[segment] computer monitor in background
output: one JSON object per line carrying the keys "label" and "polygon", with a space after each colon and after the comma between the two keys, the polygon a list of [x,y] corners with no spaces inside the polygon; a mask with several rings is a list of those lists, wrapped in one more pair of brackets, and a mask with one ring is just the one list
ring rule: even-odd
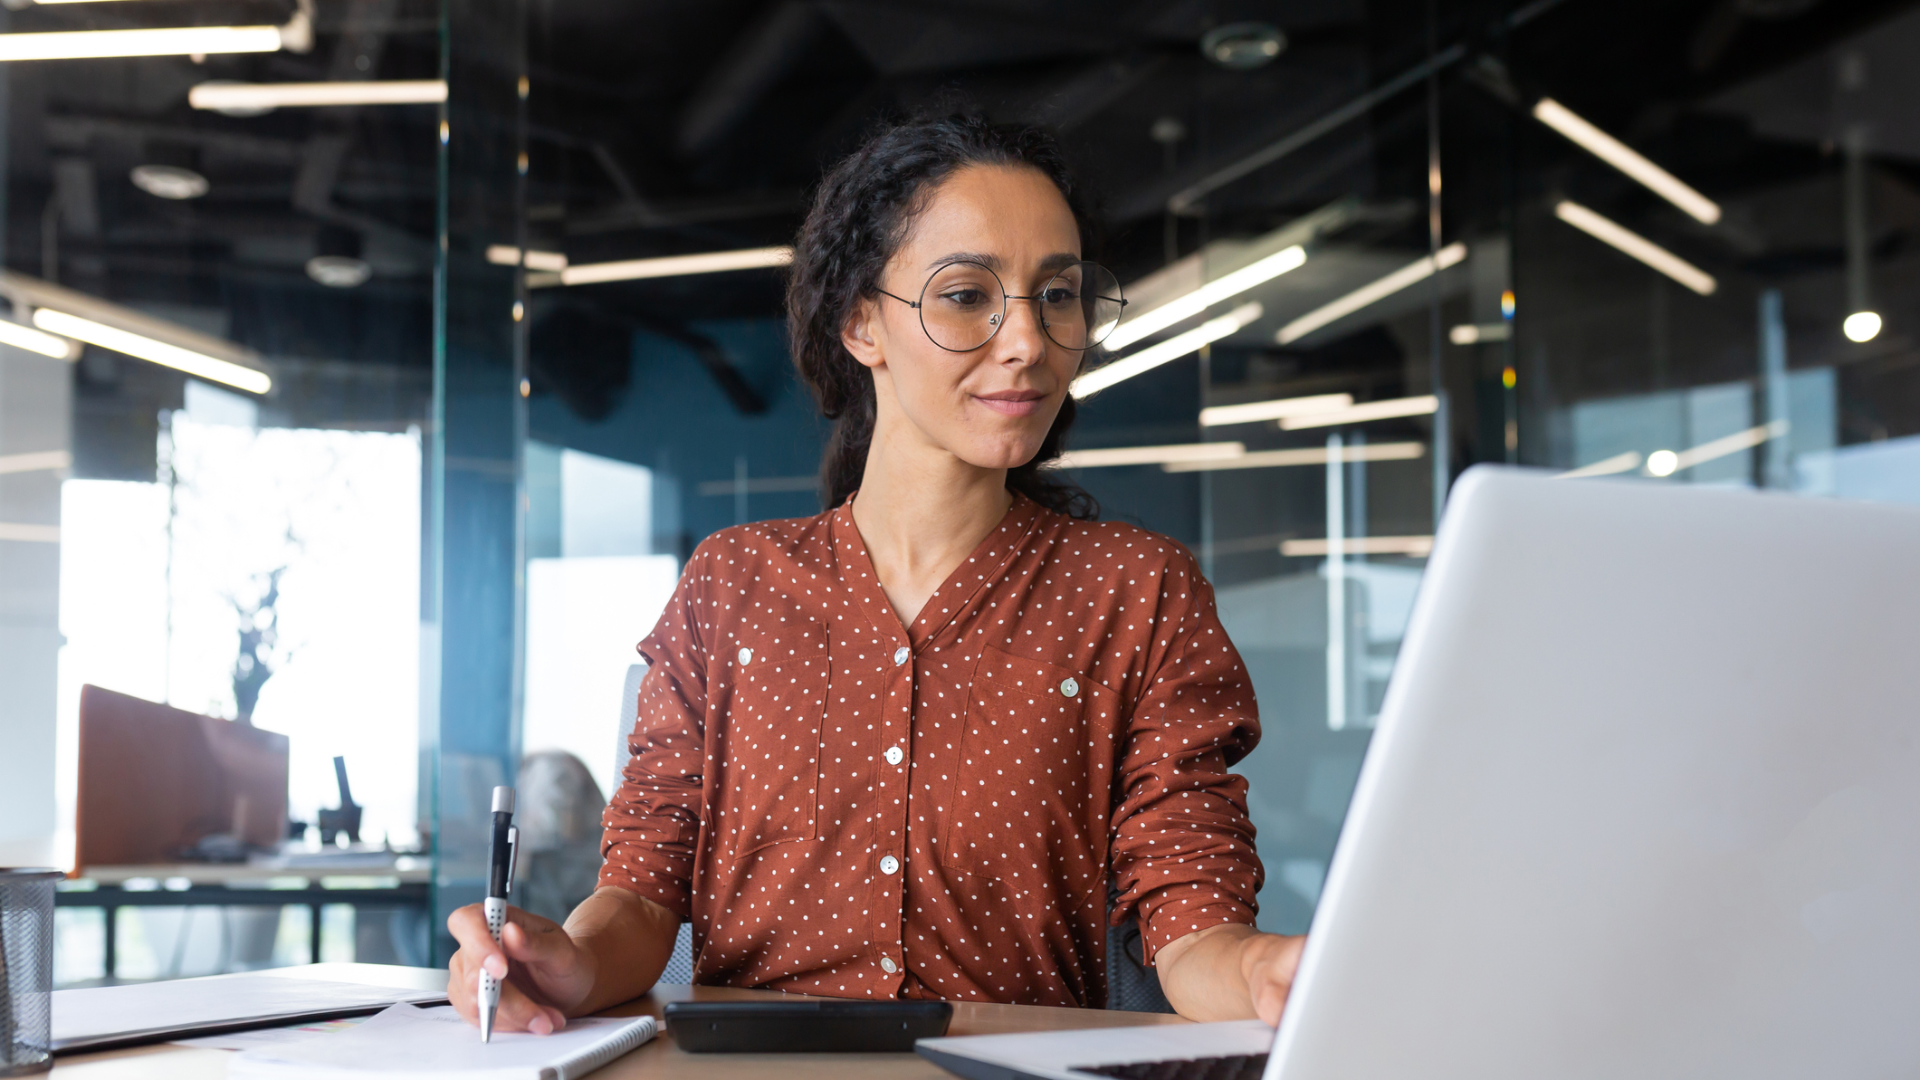
{"label": "computer monitor in background", "polygon": [[[79,712],[75,867],[173,863],[197,848],[235,853],[275,846],[286,832],[289,740],[285,735],[185,711],[89,685],[82,687]],[[209,836],[231,836],[235,842],[217,847],[200,843]]]}

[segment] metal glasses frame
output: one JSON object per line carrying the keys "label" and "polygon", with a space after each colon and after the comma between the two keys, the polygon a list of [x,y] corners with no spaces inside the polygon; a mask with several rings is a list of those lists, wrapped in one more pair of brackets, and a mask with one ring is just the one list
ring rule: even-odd
{"label": "metal glasses frame", "polygon": [[[919,312],[919,320],[923,331],[931,342],[945,351],[961,353],[983,348],[994,339],[1005,324],[1009,301],[1040,301],[1044,293],[1023,296],[1010,294],[996,272],[985,264],[971,260],[955,260],[936,267],[923,285],[920,296],[924,298],[926,290],[942,272],[954,266],[976,266],[993,277],[1002,294],[1002,308],[999,314],[988,319],[993,329],[979,344],[963,349],[953,348],[941,343],[925,324],[924,301],[910,301],[875,285],[876,292],[902,303]],[[1061,348],[1082,352],[1095,348],[1111,334],[1112,328],[1097,341],[1078,347],[1062,344],[1051,334],[1043,311],[1036,309],[1037,320],[1048,339]],[[1122,296],[1100,298],[1119,304],[1120,312],[1112,322],[1116,328],[1124,315],[1128,301]],[[1066,271],[1062,270],[1048,279],[1048,285],[1060,278]],[[1084,260],[1072,265],[1101,266],[1094,262]]]}

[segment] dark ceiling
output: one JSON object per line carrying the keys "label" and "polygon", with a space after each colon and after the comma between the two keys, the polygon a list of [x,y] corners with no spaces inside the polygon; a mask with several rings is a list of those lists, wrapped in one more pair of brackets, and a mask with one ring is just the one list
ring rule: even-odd
{"label": "dark ceiling", "polygon": [[[947,100],[968,102],[1001,120],[1046,124],[1060,132],[1101,207],[1102,256],[1130,281],[1210,238],[1264,231],[1342,195],[1414,203],[1425,197],[1427,100],[1417,85],[1205,199],[1200,212],[1169,221],[1168,197],[1416,66],[1436,47],[1464,44],[1461,60],[1441,70],[1443,154],[1463,179],[1446,205],[1446,232],[1485,228],[1553,184],[1583,183],[1631,206],[1636,196],[1608,176],[1568,178],[1591,164],[1565,142],[1535,140],[1525,171],[1469,165],[1489,145],[1512,151],[1527,95],[1552,94],[1722,198],[1819,171],[1819,148],[1755,131],[1755,120],[1706,107],[1718,97],[1909,6],[1874,0],[1539,0],[1530,4],[1389,0],[1056,2],[833,0],[636,0],[531,0],[526,9],[530,78],[530,226],[538,242],[580,262],[783,242],[792,235],[815,177],[877,119]],[[422,0],[318,0],[315,47],[307,53],[10,64],[6,263],[112,299],[224,310],[227,334],[272,356],[415,366],[427,362],[436,184],[434,106],[291,110],[247,118],[193,111],[184,96],[196,82],[435,77],[439,64],[439,6]],[[570,301],[670,326],[708,317],[778,315],[774,275],[752,273],[574,289]],[[271,0],[37,6],[6,12],[14,32],[137,24],[285,23],[297,9]],[[1228,71],[1200,55],[1208,29],[1244,19],[1271,23],[1287,35],[1285,52],[1258,71]],[[170,203],[133,188],[128,170],[149,160],[188,161],[212,181],[204,199]],[[345,234],[374,270],[358,290],[330,290],[306,279],[304,261]],[[1406,216],[1403,241],[1423,245],[1424,216]]]}

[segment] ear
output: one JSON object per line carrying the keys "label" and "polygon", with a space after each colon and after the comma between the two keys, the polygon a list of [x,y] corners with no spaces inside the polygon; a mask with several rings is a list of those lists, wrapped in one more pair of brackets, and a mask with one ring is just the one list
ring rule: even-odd
{"label": "ear", "polygon": [[841,331],[841,342],[848,352],[858,363],[871,369],[885,365],[884,351],[879,341],[881,327],[877,325],[879,317],[879,305],[871,298],[861,298],[850,314]]}

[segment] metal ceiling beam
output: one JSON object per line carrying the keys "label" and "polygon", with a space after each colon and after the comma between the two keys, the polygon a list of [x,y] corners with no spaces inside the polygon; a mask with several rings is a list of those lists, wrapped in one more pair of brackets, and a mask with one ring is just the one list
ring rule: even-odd
{"label": "metal ceiling beam", "polygon": [[1175,214],[1193,214],[1208,195],[1282,159],[1368,113],[1376,106],[1421,83],[1430,76],[1458,62],[1466,56],[1466,46],[1457,44],[1438,53],[1379,86],[1351,100],[1277,140],[1203,177],[1172,195],[1167,202],[1168,211]]}
{"label": "metal ceiling beam", "polygon": [[[777,192],[636,205],[627,203],[569,214],[564,211],[552,216],[564,219],[564,232],[569,235],[592,235],[640,228],[667,228],[799,213],[807,207],[806,195],[799,192]],[[530,220],[551,219],[544,215],[529,214]]]}
{"label": "metal ceiling beam", "polygon": [[694,157],[713,148],[743,121],[767,92],[792,70],[795,63],[814,45],[824,22],[814,5],[803,0],[784,0],[733,43],[698,88],[681,113],[676,142],[681,153]]}
{"label": "metal ceiling beam", "polygon": [[[293,208],[313,218],[373,236],[418,255],[431,251],[431,241],[367,214],[337,206],[332,196],[351,149],[358,108],[331,108],[315,119],[309,140],[301,150],[291,198]],[[363,28],[343,35],[336,44],[328,66],[327,81],[361,81],[374,77],[386,43],[386,33],[368,28],[390,24],[399,0],[352,0],[349,21]]]}
{"label": "metal ceiling beam", "polygon": [[274,164],[291,165],[298,163],[302,145],[292,140],[206,130],[180,125],[106,117],[70,115],[47,115],[45,125],[49,145],[61,149],[85,149],[95,137],[136,141],[157,140],[194,146],[226,156]]}

